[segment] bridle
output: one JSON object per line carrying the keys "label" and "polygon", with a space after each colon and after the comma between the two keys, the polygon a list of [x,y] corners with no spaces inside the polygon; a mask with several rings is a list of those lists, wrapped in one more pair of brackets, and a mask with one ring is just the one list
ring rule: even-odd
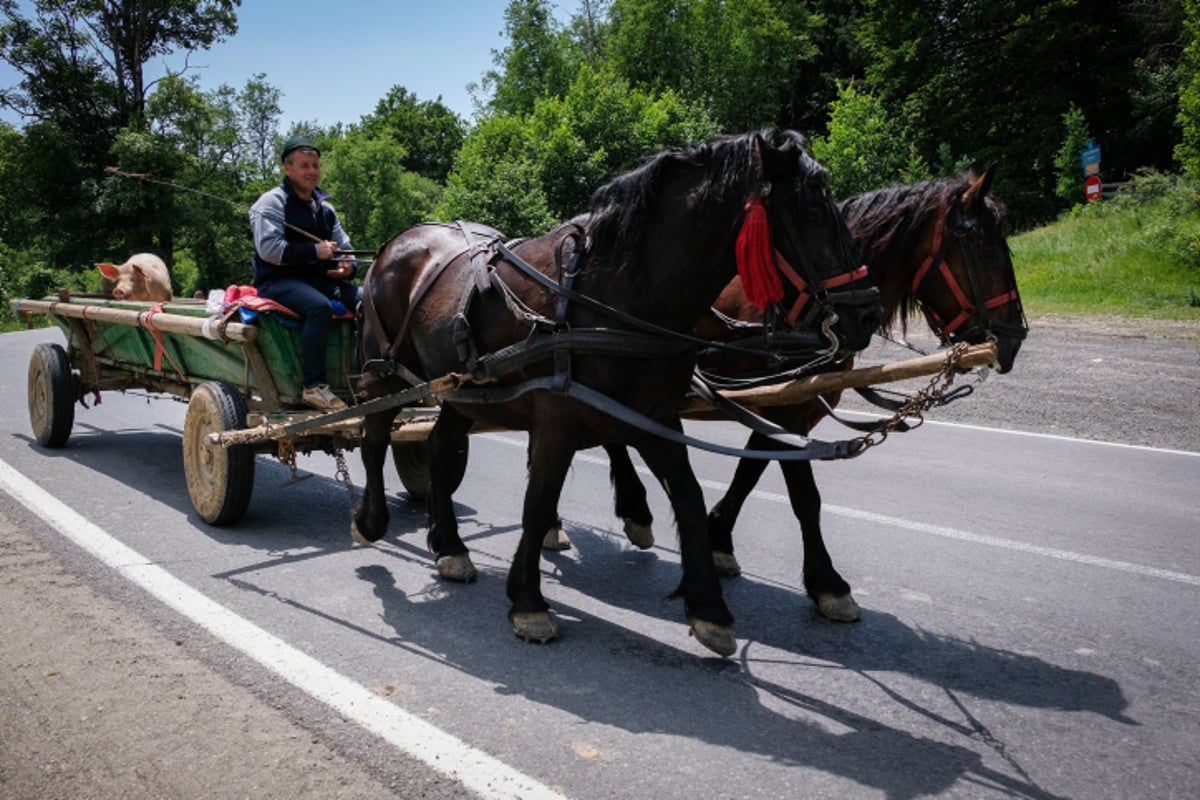
{"label": "bridle", "polygon": [[[915,297],[925,280],[935,273],[940,275],[958,304],[958,312],[946,322],[926,303],[920,303],[931,327],[943,344],[962,341],[977,342],[994,339],[999,335],[1021,339],[1027,335],[1028,328],[1016,286],[1011,258],[1007,258],[1010,289],[992,297],[985,297],[981,277],[981,261],[970,239],[970,233],[978,224],[978,218],[962,219],[961,194],[952,205],[944,200],[940,207],[929,255],[917,270],[909,290]],[[946,261],[947,249],[955,241],[962,251],[967,270],[970,295],[963,288]],[[993,318],[989,313],[1010,304],[1015,304],[1020,323],[1011,323]]]}
{"label": "bridle", "polygon": [[[824,278],[814,275],[812,268],[803,261],[798,271],[774,243],[775,233],[771,238],[776,269],[798,293],[787,311],[782,314],[783,320],[792,331],[799,328],[816,329],[818,319],[823,317],[836,320],[835,305],[868,302],[873,298],[877,301],[879,294],[877,287],[870,285],[856,289],[841,289],[857,282],[868,280],[868,267],[864,264],[842,273]],[[795,227],[786,213],[773,215],[769,213],[780,201],[771,197],[768,184],[761,195],[768,205],[768,216],[772,217],[773,231],[781,230],[781,236],[793,253],[803,253]],[[839,247],[847,264],[858,260],[857,254],[850,240],[849,233],[843,222],[839,234]],[[827,188],[822,188],[822,196],[836,223],[837,217],[836,206]],[[790,194],[796,194],[792,186]]]}

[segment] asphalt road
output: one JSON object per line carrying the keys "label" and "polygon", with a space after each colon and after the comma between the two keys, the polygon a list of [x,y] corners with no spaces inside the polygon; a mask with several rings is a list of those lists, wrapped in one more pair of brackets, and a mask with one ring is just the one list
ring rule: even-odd
{"label": "asphalt road", "polygon": [[[179,442],[183,404],[115,394],[79,415],[68,447],[51,453],[31,443],[25,409],[25,368],[32,346],[56,331],[0,336],[0,402],[8,434],[0,443],[0,795],[18,797],[450,797],[459,795],[605,797],[1072,798],[1195,797],[1200,791],[1200,542],[1198,538],[1200,344],[1193,340],[1120,335],[1121,331],[1036,326],[1011,375],[989,377],[971,398],[930,413],[930,422],[852,461],[817,465],[830,550],[864,610],[860,624],[836,626],[817,617],[800,586],[799,540],[777,472],[770,469],[735,532],[745,576],[725,584],[741,645],[733,659],[715,659],[686,635],[680,603],[666,599],[678,578],[678,559],[662,492],[652,488],[659,543],[647,553],[628,546],[611,516],[605,464],[599,453],[582,453],[569,477],[562,508],[575,549],[545,556],[543,582],[564,633],[553,645],[525,645],[508,632],[502,582],[518,533],[525,450],[519,433],[476,436],[467,480],[456,499],[464,535],[483,574],[473,586],[447,586],[437,581],[423,547],[422,514],[389,475],[393,531],[379,548],[350,547],[348,496],[327,456],[300,460],[316,477],[284,489],[285,470],[261,457],[251,510],[235,528],[215,529],[198,522],[184,488]],[[696,452],[692,460],[712,500],[732,472],[729,460]],[[704,423],[694,431],[736,445],[743,436],[733,426]]]}

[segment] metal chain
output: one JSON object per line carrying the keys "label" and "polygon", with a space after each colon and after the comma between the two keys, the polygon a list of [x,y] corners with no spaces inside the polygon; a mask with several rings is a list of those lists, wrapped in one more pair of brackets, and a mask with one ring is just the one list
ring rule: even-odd
{"label": "metal chain", "polygon": [[350,502],[351,514],[353,514],[357,499],[356,493],[344,455],[344,450],[340,447],[335,447],[334,454],[336,466],[335,479],[343,482],[346,487]]}
{"label": "metal chain", "polygon": [[904,423],[908,423],[908,429],[914,429],[921,426],[924,421],[923,413],[940,404],[942,397],[950,388],[959,371],[958,366],[970,346],[965,343],[958,343],[948,350],[941,370],[931,378],[928,384],[910,397],[878,428],[853,441],[860,445],[850,457],[858,457],[871,448],[883,443],[891,432]]}
{"label": "metal chain", "polygon": [[277,458],[284,466],[288,467],[291,473],[291,480],[295,482],[298,478],[296,459],[295,439],[287,438],[278,440],[277,451]]}

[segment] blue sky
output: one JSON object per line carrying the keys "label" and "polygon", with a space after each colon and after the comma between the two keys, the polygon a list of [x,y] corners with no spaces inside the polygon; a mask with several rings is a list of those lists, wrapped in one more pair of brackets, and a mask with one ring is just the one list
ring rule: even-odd
{"label": "blue sky", "polygon": [[[281,130],[296,121],[315,121],[323,126],[359,122],[394,85],[404,86],[421,101],[441,99],[445,105],[469,121],[474,111],[466,85],[480,82],[484,73],[493,67],[492,50],[501,50],[508,42],[503,35],[506,0],[447,0],[428,2],[398,0],[244,0],[238,11],[238,34],[209,50],[192,54],[188,74],[197,76],[204,91],[226,83],[239,90],[256,73],[265,73],[267,82],[283,92]],[[147,63],[147,78],[184,66],[181,56]],[[13,86],[19,78],[4,64],[0,64],[0,85]],[[18,120],[6,112],[0,118],[14,123]],[[575,3],[567,1],[567,13],[574,11]],[[27,16],[30,3],[21,2]]]}

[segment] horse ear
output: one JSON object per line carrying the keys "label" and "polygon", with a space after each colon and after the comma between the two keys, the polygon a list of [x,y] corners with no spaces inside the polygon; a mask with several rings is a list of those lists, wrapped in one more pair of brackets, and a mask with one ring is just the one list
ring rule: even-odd
{"label": "horse ear", "polygon": [[762,183],[772,183],[777,179],[791,174],[794,161],[784,152],[784,148],[779,148],[760,133],[755,133],[752,140],[752,156],[757,168],[757,175]]}
{"label": "horse ear", "polygon": [[968,169],[968,176],[972,183],[971,187],[964,193],[962,202],[963,208],[973,213],[977,211],[984,199],[989,194],[995,175],[997,164],[993,163],[982,175],[978,174],[976,162],[972,164]]}

